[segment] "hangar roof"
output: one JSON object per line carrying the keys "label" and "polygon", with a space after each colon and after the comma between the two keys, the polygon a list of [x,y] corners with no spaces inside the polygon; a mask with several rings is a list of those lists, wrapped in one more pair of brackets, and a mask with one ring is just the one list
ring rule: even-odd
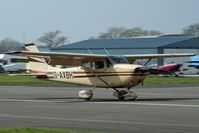
{"label": "hangar roof", "polygon": [[183,48],[187,49],[191,48],[194,49],[198,49],[199,47],[199,37],[190,36],[178,35],[168,35],[164,36],[154,37],[136,38],[116,39],[91,39],[69,44],[63,45],[57,47],[52,49],[53,50],[59,50],[78,49],[105,49],[103,48],[110,49],[119,49],[138,48]]}

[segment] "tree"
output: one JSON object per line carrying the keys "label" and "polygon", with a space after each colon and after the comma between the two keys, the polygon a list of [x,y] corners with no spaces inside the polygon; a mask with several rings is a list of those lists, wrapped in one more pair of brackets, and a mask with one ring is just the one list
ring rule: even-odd
{"label": "tree", "polygon": [[125,38],[135,37],[144,36],[148,35],[148,31],[146,30],[141,29],[143,28],[137,27],[133,27],[135,28],[128,29],[124,32],[120,35],[122,36],[120,37]]}
{"label": "tree", "polygon": [[146,30],[139,27],[136,27],[127,29],[123,27],[113,27],[109,28],[106,32],[102,33],[97,37],[100,38],[128,38],[135,37],[144,36],[148,36],[152,35],[153,36],[158,35],[162,35],[163,33],[159,31],[153,30]]}
{"label": "tree", "polygon": [[183,34],[186,35],[199,36],[199,23],[194,24],[190,25],[183,29]]}
{"label": "tree", "polygon": [[0,53],[4,53],[10,51],[20,50],[22,46],[22,44],[21,43],[10,38],[6,38],[0,41]]}
{"label": "tree", "polygon": [[155,30],[150,30],[149,32],[148,30],[148,35],[154,36],[159,35],[163,35],[163,33],[159,31]]}
{"label": "tree", "polygon": [[109,27],[111,28],[107,29],[107,32],[101,33],[100,34],[98,38],[120,38],[122,33],[126,31],[127,30],[123,27]]}
{"label": "tree", "polygon": [[47,45],[48,47],[52,48],[57,46],[57,45],[66,43],[68,38],[66,37],[68,36],[60,35],[62,33],[58,30],[55,31],[51,31],[46,33],[44,33],[44,35],[39,38],[38,41],[43,43]]}

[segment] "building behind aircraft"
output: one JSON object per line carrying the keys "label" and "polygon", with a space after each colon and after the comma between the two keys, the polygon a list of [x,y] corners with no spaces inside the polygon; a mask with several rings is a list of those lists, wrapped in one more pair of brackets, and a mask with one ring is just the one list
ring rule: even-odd
{"label": "building behind aircraft", "polygon": [[[164,35],[166,36],[144,37],[129,38],[109,39],[90,39],[59,46],[52,49],[51,50],[51,51],[60,52],[86,53],[88,54],[92,53],[93,54],[108,54],[113,55],[134,54],[150,54],[183,53],[198,53],[199,45],[199,37],[195,36],[177,35]],[[181,68],[179,69],[183,70],[179,73],[186,74],[196,74],[198,70],[193,67],[188,67],[189,64],[184,64],[185,61],[189,61],[191,57],[185,57],[183,58],[174,58],[156,59],[152,59],[147,65],[149,66],[153,64],[157,64],[159,66],[166,64],[176,63],[177,64],[183,64]]]}

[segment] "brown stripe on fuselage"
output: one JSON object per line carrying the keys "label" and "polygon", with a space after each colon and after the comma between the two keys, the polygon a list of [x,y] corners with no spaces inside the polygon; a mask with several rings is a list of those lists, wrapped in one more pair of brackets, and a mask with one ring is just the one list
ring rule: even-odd
{"label": "brown stripe on fuselage", "polygon": [[[101,77],[110,76],[145,76],[148,74],[137,74],[130,72],[72,72],[74,77],[80,78],[81,77],[96,77],[96,75]],[[45,72],[32,70],[31,72],[34,73],[43,73]],[[55,72],[47,72],[47,74],[52,74]],[[58,73],[61,72],[63,71],[61,71],[54,71]],[[68,72],[64,72],[66,73],[70,72],[69,70]],[[77,74],[82,74],[80,75]],[[94,73],[96,74],[93,74]]]}
{"label": "brown stripe on fuselage", "polygon": [[92,71],[94,72],[90,71],[81,71],[83,72],[79,71],[80,72],[75,71],[72,73],[77,74],[84,74],[97,73],[97,74],[102,73],[133,73],[129,71],[127,71],[121,72],[123,71],[119,72],[114,72],[116,71],[108,72],[98,72]]}
{"label": "brown stripe on fuselage", "polygon": [[[102,77],[113,76],[145,76],[148,74],[108,74],[106,75],[97,75],[98,77]],[[74,75],[74,78],[82,78],[91,77],[95,77],[97,76],[95,75]]]}

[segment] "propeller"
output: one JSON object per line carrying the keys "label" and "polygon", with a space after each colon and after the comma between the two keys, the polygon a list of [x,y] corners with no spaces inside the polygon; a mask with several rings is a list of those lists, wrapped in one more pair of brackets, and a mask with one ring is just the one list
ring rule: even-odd
{"label": "propeller", "polygon": [[149,69],[146,67],[137,67],[134,71],[134,73],[139,73],[144,74],[149,72]]}

